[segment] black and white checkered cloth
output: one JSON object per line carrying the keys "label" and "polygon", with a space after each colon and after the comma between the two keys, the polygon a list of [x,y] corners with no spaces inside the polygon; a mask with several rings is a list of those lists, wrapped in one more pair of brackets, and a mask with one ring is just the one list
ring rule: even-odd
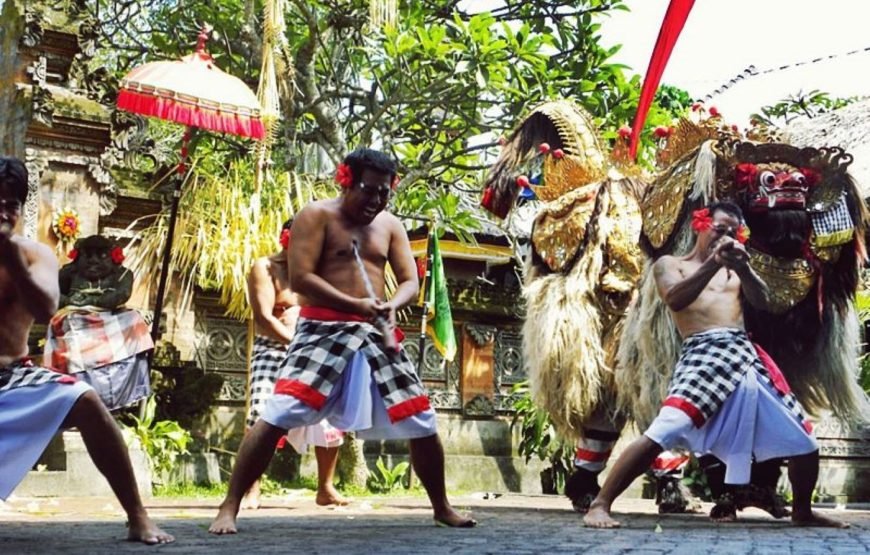
{"label": "black and white checkered cloth", "polygon": [[685,410],[699,428],[719,410],[729,396],[735,391],[750,367],[756,369],[762,381],[774,387],[786,408],[804,425],[806,420],[799,403],[792,393],[775,387],[771,376],[746,333],[742,329],[720,328],[691,335],[683,341],[682,350],[670,383],[668,394],[665,404]]}
{"label": "black and white checkered cloth", "polygon": [[385,352],[380,332],[370,322],[342,321],[323,321],[300,317],[293,341],[282,367],[276,393],[290,393],[318,410],[359,351],[364,354],[371,369],[372,375],[391,419],[395,421],[429,408],[428,398],[412,363],[402,348],[396,353]]}
{"label": "black and white checkered cloth", "polygon": [[14,363],[0,369],[0,393],[9,390],[22,387],[30,387],[37,386],[52,382],[71,383],[75,383],[76,379],[74,377],[45,368],[34,365],[28,358]]}
{"label": "black and white checkered cloth", "polygon": [[836,235],[842,236],[836,244],[842,244],[851,240],[853,235],[841,233],[854,229],[854,224],[847,203],[846,195],[844,192],[838,201],[832,204],[830,208],[824,212],[815,212],[810,214],[813,229],[814,241],[819,242],[828,243],[823,238]]}
{"label": "black and white checkered cloth", "polygon": [[276,382],[280,374],[280,368],[287,355],[288,346],[267,337],[256,335],[252,346],[251,367],[251,376],[249,386],[250,403],[246,419],[247,426],[252,427],[258,418],[267,399],[273,395]]}

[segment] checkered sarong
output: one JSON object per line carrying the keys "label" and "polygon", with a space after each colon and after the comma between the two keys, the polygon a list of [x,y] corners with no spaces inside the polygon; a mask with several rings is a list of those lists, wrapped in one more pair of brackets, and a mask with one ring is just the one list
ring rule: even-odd
{"label": "checkered sarong", "polygon": [[281,366],[287,356],[288,346],[267,337],[256,335],[253,342],[251,362],[251,376],[249,385],[250,403],[246,421],[248,428],[252,427],[260,415],[263,406],[268,398],[273,395],[276,382],[279,378]]}
{"label": "checkered sarong", "polygon": [[5,391],[22,387],[32,387],[41,385],[52,382],[65,383],[75,383],[76,379],[68,375],[62,374],[43,367],[36,366],[28,359],[22,359],[0,369],[0,393]]}
{"label": "checkered sarong", "polygon": [[763,382],[770,384],[778,393],[783,404],[808,431],[812,428],[805,416],[799,403],[792,393],[784,377],[769,356],[751,342],[745,331],[731,328],[719,328],[691,335],[683,341],[681,354],[676,366],[664,404],[684,411],[698,428],[717,412],[742,381],[749,367],[754,366]]}
{"label": "checkered sarong", "polygon": [[381,334],[374,325],[366,321],[350,321],[318,320],[306,317],[305,308],[298,322],[296,332],[281,370],[281,375],[276,384],[275,393],[292,395],[310,407],[320,410],[334,387],[340,382],[343,373],[358,352],[365,356],[372,372],[372,376],[384,401],[390,420],[396,422],[429,409],[429,400],[410,360],[403,349],[389,355],[384,349]]}
{"label": "checkered sarong", "polygon": [[128,309],[113,311],[87,311],[71,307],[65,307],[54,316],[49,323],[44,356],[45,363],[58,371],[66,373],[76,373],[90,370],[123,360],[154,348],[147,324],[137,311]]}
{"label": "checkered sarong", "polygon": [[822,247],[842,245],[852,240],[854,233],[854,226],[847,202],[846,194],[844,192],[839,199],[825,212],[815,212],[810,214],[813,231],[812,241],[813,245]]}

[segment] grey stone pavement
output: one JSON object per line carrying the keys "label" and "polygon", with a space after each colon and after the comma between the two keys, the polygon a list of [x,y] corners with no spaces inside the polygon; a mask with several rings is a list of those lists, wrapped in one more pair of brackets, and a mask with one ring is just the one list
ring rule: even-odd
{"label": "grey stone pavement", "polygon": [[795,528],[755,510],[743,512],[739,523],[715,525],[702,514],[658,516],[651,500],[620,499],[614,508],[626,527],[618,530],[586,530],[564,497],[510,494],[487,500],[481,493],[452,498],[456,507],[473,513],[480,523],[477,528],[460,530],[434,527],[427,501],[421,497],[387,497],[357,498],[349,508],[325,509],[316,506],[310,493],[292,493],[288,496],[266,498],[262,509],[240,513],[240,534],[216,538],[206,532],[217,503],[217,499],[153,499],[146,502],[153,518],[178,539],[175,544],[153,547],[124,541],[124,519],[114,498],[12,498],[0,507],[0,555],[48,553],[73,554],[161,553],[174,554],[338,553],[343,554],[445,554],[462,553],[487,554],[648,553],[707,554],[756,553],[763,554],[870,553],[870,511],[821,509],[853,524],[848,530]]}

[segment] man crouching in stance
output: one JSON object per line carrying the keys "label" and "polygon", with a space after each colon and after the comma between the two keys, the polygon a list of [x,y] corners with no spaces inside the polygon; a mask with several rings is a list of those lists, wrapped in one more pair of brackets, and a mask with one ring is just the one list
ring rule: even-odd
{"label": "man crouching in stance", "polygon": [[140,499],[128,453],[119,429],[99,397],[90,386],[70,376],[36,366],[28,359],[28,335],[34,321],[47,322],[57,309],[59,294],[57,259],[48,247],[13,233],[28,193],[27,171],[21,160],[0,156],[0,321],[0,474],[0,499],[6,499],[36,462],[59,428],[78,427],[93,463],[107,479],[128,517],[128,540],[152,544],[173,542],[174,538],[160,529],[150,520]]}
{"label": "man crouching in stance", "polygon": [[[276,442],[290,429],[315,424],[326,417],[337,429],[353,431],[362,439],[410,439],[410,459],[431,501],[436,526],[473,527],[477,522],[456,512],[448,502],[445,489],[443,450],[435,426],[435,414],[413,365],[395,338],[395,312],[418,297],[416,268],[407,235],[398,218],[384,211],[396,182],[396,164],[383,153],[361,148],[349,154],[338,168],[336,179],[344,190],[339,198],[314,202],[305,207],[294,220],[289,255],[290,286],[300,297],[300,312],[296,330],[276,382],[273,396],[267,401],[258,419],[242,442],[226,496],[209,531],[215,534],[237,533],[236,520],[242,496],[267,467],[273,455]],[[390,301],[384,301],[385,266],[388,261],[399,285]]]}
{"label": "man crouching in stance", "polygon": [[694,213],[693,224],[697,239],[694,249],[684,257],[665,256],[656,261],[653,270],[659,293],[669,308],[683,340],[681,353],[670,382],[668,394],[658,415],[643,435],[624,450],[584,518],[585,526],[607,528],[621,526],[611,515],[611,504],[650,464],[663,449],[684,448],[698,454],[713,454],[727,464],[725,483],[744,484],[749,482],[751,460],[763,461],[775,458],[789,458],[788,474],[793,488],[792,523],[799,526],[848,527],[843,523],[812,512],[811,495],[818,477],[819,463],[818,447],[798,402],[792,394],[782,374],[767,354],[750,341],[744,329],[740,295],[754,306],[764,307],[768,288],[750,267],[748,254],[741,243],[746,235],[740,208],[730,203],[717,203]]}

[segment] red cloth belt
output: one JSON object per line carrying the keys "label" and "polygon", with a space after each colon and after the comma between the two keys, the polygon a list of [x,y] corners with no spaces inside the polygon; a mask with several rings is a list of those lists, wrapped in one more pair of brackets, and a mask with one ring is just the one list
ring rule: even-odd
{"label": "red cloth belt", "polygon": [[[321,321],[350,322],[369,322],[370,319],[358,314],[341,311],[326,307],[312,306],[301,306],[299,317]],[[405,335],[399,327],[394,327],[394,334],[397,342],[401,343],[404,339]]]}

